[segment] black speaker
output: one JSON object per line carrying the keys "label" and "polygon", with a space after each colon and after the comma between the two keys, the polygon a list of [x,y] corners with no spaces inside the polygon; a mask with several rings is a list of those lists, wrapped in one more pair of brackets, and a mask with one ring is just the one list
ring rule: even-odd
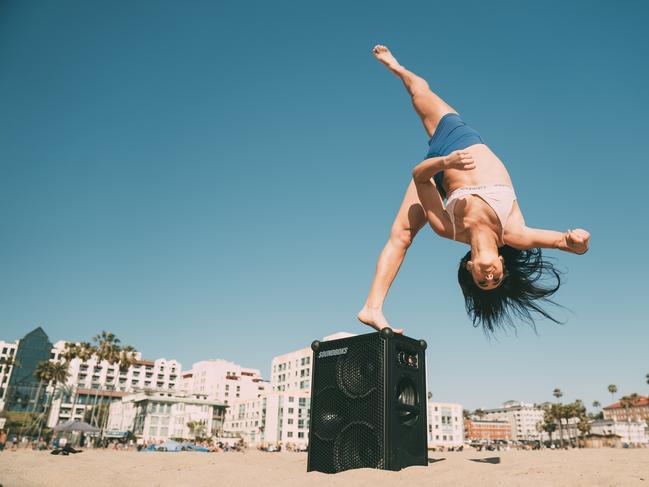
{"label": "black speaker", "polygon": [[311,397],[307,470],[333,473],[356,468],[370,468],[397,470],[414,465],[428,465],[425,354],[426,342],[394,333],[389,327],[376,332],[323,342],[313,341]]}

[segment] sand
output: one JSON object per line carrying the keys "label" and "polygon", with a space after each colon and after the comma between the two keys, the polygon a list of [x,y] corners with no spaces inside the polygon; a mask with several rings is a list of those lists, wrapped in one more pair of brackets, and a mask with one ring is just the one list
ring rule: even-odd
{"label": "sand", "polygon": [[[306,471],[307,454],[291,452],[272,453],[250,450],[245,453],[204,453],[190,452],[168,453],[98,450],[65,457],[34,451],[0,452],[0,484],[4,487],[40,486],[47,487],[63,486],[68,487],[136,486],[143,487],[168,486],[227,486],[231,487],[266,486],[301,487],[306,486],[352,486],[356,487],[407,486],[499,487],[524,486],[592,487],[597,486],[649,487],[649,449],[624,450],[620,449],[577,449],[566,451],[544,450],[540,451],[464,452],[430,453],[431,463],[427,466],[413,466],[397,472],[369,469],[356,469],[333,474]],[[479,462],[471,461],[476,459],[491,460]]]}

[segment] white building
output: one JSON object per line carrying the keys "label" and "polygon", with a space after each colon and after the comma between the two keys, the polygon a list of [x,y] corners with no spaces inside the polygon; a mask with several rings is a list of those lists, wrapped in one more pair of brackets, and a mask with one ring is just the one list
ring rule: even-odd
{"label": "white building", "polygon": [[245,400],[258,398],[267,388],[267,382],[262,378],[258,369],[245,368],[236,363],[220,359],[213,359],[194,363],[191,370],[184,372],[182,376],[181,390],[187,394],[200,395],[212,400],[228,404],[237,399]]}
{"label": "white building", "polygon": [[464,439],[464,432],[463,409],[461,404],[433,402],[429,400],[427,403],[427,442],[429,448],[438,447],[457,447],[463,445]]}
{"label": "white building", "polygon": [[[70,376],[64,388],[67,392],[54,399],[48,422],[49,427],[70,420],[82,420],[86,410],[98,404],[108,404],[118,400],[128,392],[148,390],[168,390],[173,391],[179,389],[181,373],[181,364],[175,360],[169,360],[161,358],[154,361],[142,360],[140,352],[135,352],[136,361],[126,371],[120,371],[118,364],[111,364],[106,361],[100,361],[94,356],[84,362],[79,358],[72,359],[69,363]],[[66,341],[58,341],[53,345],[51,360],[56,361],[62,361]]]}
{"label": "white building", "polygon": [[4,408],[4,404],[10,378],[14,365],[9,365],[4,361],[12,360],[15,356],[16,350],[20,341],[8,342],[0,340],[0,411]]}
{"label": "white building", "polygon": [[605,419],[603,420],[596,420],[591,423],[591,434],[608,435],[616,435],[620,436],[622,442],[634,445],[646,445],[649,441],[646,430],[648,425],[643,421],[616,421],[612,419]]}
{"label": "white building", "polygon": [[285,392],[285,391],[265,392],[262,397],[252,400],[246,400],[234,401],[226,413],[224,429],[227,432],[240,435],[248,444],[253,445],[262,443],[273,444],[280,442],[284,445],[291,443],[301,448],[305,448],[308,444],[310,393],[306,391]]}
{"label": "white building", "polygon": [[[157,442],[165,441],[170,438],[190,440],[198,436],[206,437],[219,436],[223,435],[223,424],[226,405],[220,402],[172,391],[154,391],[129,394],[123,397],[118,401],[111,404],[107,426],[108,432],[121,432],[132,431],[136,437],[148,442]],[[190,428],[190,423],[201,423],[200,430],[196,428]]]}
{"label": "white building", "polygon": [[543,420],[544,412],[542,408],[538,407],[533,404],[516,401],[508,401],[503,404],[501,408],[486,410],[482,419],[489,420],[504,420],[509,422],[511,429],[511,439],[519,441],[528,441],[539,440],[539,432],[536,425]]}

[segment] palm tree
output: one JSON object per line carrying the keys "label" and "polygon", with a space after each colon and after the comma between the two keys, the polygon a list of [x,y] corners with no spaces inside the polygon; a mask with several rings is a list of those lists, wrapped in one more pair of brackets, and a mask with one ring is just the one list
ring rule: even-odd
{"label": "palm tree", "polygon": [[[136,361],[136,349],[129,345],[125,345],[119,349],[118,355],[116,363],[118,364],[119,370],[121,372],[126,372]],[[103,431],[106,427],[108,422],[110,402],[108,408],[105,412],[101,427]],[[115,390],[115,386],[113,383],[112,389]]]}
{"label": "palm tree", "polygon": [[544,408],[544,417],[542,421],[540,426],[542,430],[548,433],[550,442],[552,445],[552,434],[557,428],[556,417],[555,417],[553,409],[556,405],[549,405]]}
{"label": "palm tree", "polygon": [[[114,334],[110,332],[102,331],[101,333],[92,338],[95,343],[96,351],[95,350],[96,362],[98,366],[101,362],[105,361],[111,366],[119,361],[120,341]],[[90,421],[92,425],[95,418],[95,414],[97,399],[99,395],[99,390],[96,390],[95,400]],[[97,426],[99,423],[99,417],[97,417]]]}
{"label": "palm tree", "polygon": [[205,434],[206,430],[206,425],[204,420],[197,421],[191,420],[187,424],[191,434],[194,436],[194,440],[199,437]]}
{"label": "palm tree", "polygon": [[614,403],[615,401],[615,394],[616,394],[618,390],[616,385],[614,384],[610,384],[608,387],[608,392],[612,395],[612,399]]}
{"label": "palm tree", "polygon": [[591,424],[588,419],[589,418],[584,417],[580,417],[580,420],[578,424],[577,423],[577,428],[581,434],[582,440],[583,442],[584,440],[584,436],[591,431]]}
{"label": "palm tree", "polygon": [[[57,384],[67,382],[70,375],[69,368],[69,364],[66,362],[49,362],[49,380],[52,385],[52,392],[50,396],[44,416],[45,423],[49,418],[49,413],[50,415],[53,399],[57,392]],[[39,426],[39,436],[41,429]]]}
{"label": "palm tree", "polygon": [[[560,432],[560,439],[562,448],[564,444],[563,435],[563,425],[562,420],[564,415],[564,411],[559,402],[557,402],[556,406],[551,410],[553,415],[557,421],[559,426]],[[563,396],[563,394],[560,388],[555,388],[552,394],[557,400]]]}
{"label": "palm tree", "polygon": [[33,408],[32,409],[32,413],[37,413],[38,404],[40,401],[41,390],[44,383],[47,384],[51,379],[51,363],[48,361],[40,361],[37,365],[36,369],[33,374],[39,381]]}

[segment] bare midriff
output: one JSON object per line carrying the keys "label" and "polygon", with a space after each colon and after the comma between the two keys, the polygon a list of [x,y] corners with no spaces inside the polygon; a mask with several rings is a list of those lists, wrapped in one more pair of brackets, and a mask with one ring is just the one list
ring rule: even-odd
{"label": "bare midriff", "polygon": [[499,158],[484,144],[474,144],[462,150],[471,153],[476,165],[475,168],[469,171],[464,171],[456,169],[448,169],[444,171],[444,185],[448,196],[455,190],[462,187],[498,184],[502,184],[513,186],[510,176],[505,166]]}

